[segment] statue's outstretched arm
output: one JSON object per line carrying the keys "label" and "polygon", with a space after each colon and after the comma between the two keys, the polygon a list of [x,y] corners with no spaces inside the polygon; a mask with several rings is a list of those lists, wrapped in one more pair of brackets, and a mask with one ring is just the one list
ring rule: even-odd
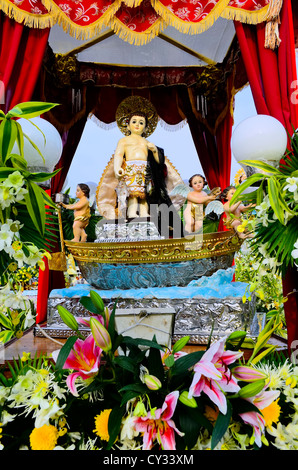
{"label": "statue's outstretched arm", "polygon": [[120,139],[117,145],[114,156],[114,168],[115,176],[118,177],[122,177],[125,172],[123,168],[122,169],[123,160],[125,152],[125,148],[124,144],[123,139]]}

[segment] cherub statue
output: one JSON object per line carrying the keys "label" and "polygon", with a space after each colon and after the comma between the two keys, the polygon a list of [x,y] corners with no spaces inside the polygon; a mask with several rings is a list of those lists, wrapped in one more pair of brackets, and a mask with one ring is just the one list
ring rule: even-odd
{"label": "cherub statue", "polygon": [[73,204],[68,204],[60,203],[61,206],[65,208],[70,210],[74,210],[73,234],[74,238],[70,241],[77,242],[86,242],[87,236],[85,229],[88,226],[90,217],[91,217],[89,201],[90,190],[89,186],[83,183],[77,184],[76,192],[76,196],[79,200]]}
{"label": "cherub statue", "polygon": [[203,189],[207,182],[202,174],[194,174],[189,180],[189,187],[183,184],[177,185],[171,193],[171,195],[180,194],[184,196],[187,201],[186,207],[183,212],[183,216],[185,223],[185,230],[188,232],[195,232],[201,230],[203,225],[204,213],[205,207],[212,201],[214,201],[221,191],[220,188],[214,188],[208,195]]}
{"label": "cherub statue", "polygon": [[221,194],[221,197],[223,201],[223,209],[225,213],[225,218],[224,223],[226,227],[234,229],[237,234],[239,238],[243,239],[247,238],[251,238],[254,236],[250,233],[244,232],[243,233],[238,231],[237,228],[242,222],[241,215],[246,212],[250,210],[251,208],[255,207],[255,204],[244,205],[241,200],[233,204],[229,204],[236,190],[235,186],[229,186],[225,188]]}
{"label": "cherub statue", "polygon": [[240,233],[237,229],[238,226],[242,224],[241,215],[249,210],[253,207],[255,207],[255,204],[244,205],[241,201],[237,201],[236,203],[232,204],[230,202],[237,189],[233,186],[229,186],[224,189],[217,199],[209,204],[206,210],[206,215],[213,213],[219,218],[223,215],[223,223],[227,230],[233,229],[235,231],[239,238],[243,239],[247,238],[251,238],[254,236],[252,234],[245,231]]}

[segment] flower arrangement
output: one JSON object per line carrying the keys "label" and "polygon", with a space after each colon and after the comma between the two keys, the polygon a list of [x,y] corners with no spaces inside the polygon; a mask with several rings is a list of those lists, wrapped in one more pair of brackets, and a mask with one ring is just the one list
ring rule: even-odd
{"label": "flower arrangement", "polygon": [[[297,369],[287,362],[281,367],[261,364],[276,347],[266,343],[276,328],[273,318],[260,333],[249,359],[245,361],[241,349],[246,337],[246,332],[237,332],[210,344],[203,350],[187,353],[182,350],[190,338],[186,337],[176,342],[171,350],[153,341],[119,335],[115,328],[115,304],[112,312],[105,307],[102,300],[96,292],[91,291],[90,296],[80,299],[84,306],[89,305],[90,318],[83,320],[77,319],[62,306],[57,306],[60,316],[73,333],[51,361],[45,357],[35,358],[25,355],[10,366],[10,377],[0,374],[0,446],[5,450],[51,450],[55,449],[76,450],[147,450],[258,449],[270,446],[280,446],[282,432],[290,434],[290,424],[294,422],[296,410],[295,392],[297,383]],[[80,321],[87,322],[90,329],[87,337],[78,326]],[[291,411],[282,422],[282,411],[286,407]],[[289,439],[289,446],[295,447],[295,441]]]}
{"label": "flower arrangement", "polygon": [[[28,170],[26,161],[24,157],[24,139],[27,138],[39,153],[42,161],[43,157],[34,143],[23,133],[22,128],[18,122],[18,118],[30,119],[48,111],[56,105],[51,103],[35,102],[18,104],[6,114],[0,110],[0,284],[1,288],[0,296],[3,303],[0,310],[0,343],[6,342],[14,336],[19,337],[25,329],[31,324],[34,314],[33,310],[27,300],[21,301],[21,293],[22,283],[21,272],[28,274],[37,268],[45,269],[44,257],[50,258],[49,249],[56,238],[53,220],[49,209],[54,206],[51,199],[38,184],[51,178],[57,171],[50,173],[32,173]],[[51,220],[51,231],[46,225]],[[15,296],[15,301],[11,300]]]}
{"label": "flower arrangement", "polygon": [[260,262],[266,264],[273,273],[284,275],[288,269],[297,266],[298,246],[297,230],[298,224],[298,179],[297,175],[298,167],[298,135],[295,131],[291,139],[291,149],[287,152],[277,168],[261,161],[246,161],[239,162],[258,169],[262,172],[251,175],[238,186],[231,202],[233,203],[240,199],[243,192],[257,183],[258,187],[255,191],[245,195],[246,200],[256,203],[254,222],[254,237],[251,243],[254,255]]}
{"label": "flower arrangement", "polygon": [[34,266],[26,266],[26,265],[12,273],[12,281],[14,285],[20,285],[22,290],[28,290],[37,288],[39,270],[37,269],[38,264]]}
{"label": "flower arrangement", "polygon": [[242,245],[239,251],[235,256],[235,280],[241,282],[245,282],[249,284],[248,292],[245,294],[244,301],[254,293],[256,297],[256,311],[269,311],[272,309],[277,309],[282,308],[284,300],[282,293],[282,285],[281,276],[271,271],[270,266],[264,263],[260,263],[259,259],[255,256],[250,247],[250,242],[246,240]]}
{"label": "flower arrangement", "polygon": [[20,285],[12,285],[9,283],[0,288],[0,343],[5,343],[14,337],[19,338],[22,336],[24,331],[35,323],[36,315],[34,303],[27,297],[23,295],[23,290]]}

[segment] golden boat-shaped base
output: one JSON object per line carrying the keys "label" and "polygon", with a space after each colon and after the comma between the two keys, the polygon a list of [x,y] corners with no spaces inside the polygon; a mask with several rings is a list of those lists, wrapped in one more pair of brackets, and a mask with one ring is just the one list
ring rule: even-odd
{"label": "golden boat-shaped base", "polygon": [[193,280],[203,276],[209,276],[219,269],[226,269],[231,267],[234,255],[241,245],[241,241],[234,232],[217,232],[202,235],[198,234],[185,238],[136,241],[81,243],[65,241],[66,248],[71,253],[78,264],[82,275],[88,283],[98,289],[122,289],[175,286],[186,286]]}

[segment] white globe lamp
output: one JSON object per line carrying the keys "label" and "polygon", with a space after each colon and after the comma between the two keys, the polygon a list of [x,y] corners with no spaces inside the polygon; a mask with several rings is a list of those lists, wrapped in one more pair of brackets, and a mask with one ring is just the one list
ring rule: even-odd
{"label": "white globe lamp", "polygon": [[261,171],[240,163],[243,160],[260,161],[265,162],[270,165],[276,167],[287,149],[287,134],[283,125],[274,117],[266,115],[256,115],[241,122],[234,130],[231,140],[231,149],[235,159],[243,168],[248,176],[253,173]]}
{"label": "white globe lamp", "polygon": [[[61,156],[63,148],[62,140],[60,135],[56,128],[51,123],[44,119],[39,117],[35,117],[29,120],[21,118],[18,121],[22,128],[23,133],[26,134],[39,150],[43,157],[43,159],[36,149],[32,145],[29,140],[24,137],[24,157],[28,164],[28,167],[31,172],[52,172],[55,166],[58,162]],[[18,148],[15,144],[12,153],[18,152]]]}

